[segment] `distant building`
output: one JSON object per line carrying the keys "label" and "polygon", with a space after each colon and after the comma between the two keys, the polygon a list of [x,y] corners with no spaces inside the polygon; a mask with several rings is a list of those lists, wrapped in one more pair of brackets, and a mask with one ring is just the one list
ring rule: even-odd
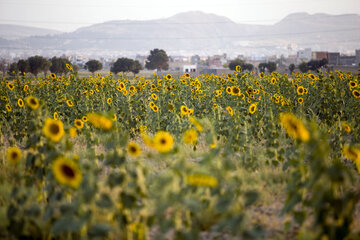
{"label": "distant building", "polygon": [[183,68],[183,72],[186,73],[192,73],[196,72],[197,66],[195,65],[184,65]]}
{"label": "distant building", "polygon": [[338,52],[329,52],[328,55],[328,65],[332,66],[336,66],[340,65],[340,53]]}
{"label": "distant building", "polygon": [[311,55],[313,57],[310,57],[314,60],[321,60],[325,58],[326,59],[328,59],[328,52],[312,52]]}
{"label": "distant building", "polygon": [[191,57],[191,64],[195,65],[200,64],[201,60],[199,55],[195,55]]}
{"label": "distant building", "polygon": [[301,61],[306,61],[306,62],[311,60],[311,56],[312,58],[311,53],[312,53],[311,48],[306,48],[306,49],[298,51],[297,53],[298,61],[299,59],[301,63]]}
{"label": "distant building", "polygon": [[360,64],[360,49],[358,49],[355,51],[356,61],[355,59],[355,64]]}
{"label": "distant building", "polygon": [[340,64],[338,65],[345,66],[351,66],[355,65],[356,60],[356,56],[340,56]]}

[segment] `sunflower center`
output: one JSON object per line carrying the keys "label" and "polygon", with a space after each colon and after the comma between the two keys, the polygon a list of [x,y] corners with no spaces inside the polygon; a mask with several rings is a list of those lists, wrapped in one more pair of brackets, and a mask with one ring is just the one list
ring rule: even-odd
{"label": "sunflower center", "polygon": [[18,157],[18,153],[16,152],[12,152],[11,155],[12,160],[13,159],[17,159]]}
{"label": "sunflower center", "polygon": [[165,145],[167,142],[165,138],[161,138],[163,139],[160,139],[160,143],[163,145]]}
{"label": "sunflower center", "polygon": [[56,124],[51,124],[49,129],[52,134],[58,134],[60,131],[60,127]]}
{"label": "sunflower center", "polygon": [[35,105],[36,105],[36,103],[35,99],[31,98],[30,100],[30,104]]}
{"label": "sunflower center", "polygon": [[64,174],[65,175],[70,178],[74,178],[75,176],[75,171],[69,166],[64,164],[64,165],[61,166],[61,169]]}
{"label": "sunflower center", "polygon": [[136,147],[132,146],[130,148],[130,152],[135,153],[137,151]]}

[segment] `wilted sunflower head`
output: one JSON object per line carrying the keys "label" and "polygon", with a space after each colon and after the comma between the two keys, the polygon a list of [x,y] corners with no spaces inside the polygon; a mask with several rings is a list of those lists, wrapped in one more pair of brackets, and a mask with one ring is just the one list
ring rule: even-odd
{"label": "wilted sunflower head", "polygon": [[63,124],[60,120],[56,120],[49,118],[48,117],[45,121],[44,127],[43,128],[43,132],[46,138],[47,137],[50,141],[55,142],[56,142],[60,141],[63,136],[65,132],[64,131]]}
{"label": "wilted sunflower head", "polygon": [[16,147],[11,147],[7,149],[7,158],[10,163],[16,165],[20,160],[22,155],[20,149],[15,146]]}

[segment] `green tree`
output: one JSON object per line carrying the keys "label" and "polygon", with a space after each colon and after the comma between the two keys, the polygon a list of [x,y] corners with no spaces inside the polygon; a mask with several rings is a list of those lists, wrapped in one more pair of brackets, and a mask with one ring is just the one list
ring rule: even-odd
{"label": "green tree", "polygon": [[160,49],[155,49],[150,51],[150,55],[148,57],[146,61],[145,67],[148,69],[152,70],[156,69],[159,71],[163,70],[167,70],[169,66],[168,64],[169,58],[164,50]]}
{"label": "green tree", "polygon": [[142,66],[138,60],[134,60],[136,61],[133,61],[133,63],[131,67],[131,70],[130,70],[134,75],[139,73],[140,71],[141,69],[142,71]]}
{"label": "green tree", "polygon": [[8,73],[9,75],[13,76],[17,74],[18,74],[19,71],[18,66],[16,62],[15,62],[11,64],[9,68]]}
{"label": "green tree", "polygon": [[51,61],[51,65],[50,70],[52,73],[61,74],[65,74],[69,71],[66,66],[66,64],[70,64],[70,63],[67,59],[63,58],[52,57],[50,61]]}
{"label": "green tree", "polygon": [[268,62],[266,65],[267,72],[268,71],[271,73],[275,71],[276,71],[277,67],[277,64],[274,62]]}
{"label": "green tree", "polygon": [[236,66],[241,66],[241,69],[244,71],[249,70],[247,71],[252,71],[254,67],[252,64],[247,63],[243,60],[239,59],[235,59],[235,60],[230,61],[229,65],[229,69],[234,71],[236,70]]}
{"label": "green tree", "polygon": [[237,65],[241,66],[242,70],[244,70],[243,67],[245,63],[243,60],[239,59],[235,59],[235,60],[230,61],[229,65],[229,69],[234,71],[236,70],[236,66],[239,66]]}
{"label": "green tree", "polygon": [[102,69],[102,67],[103,67],[101,62],[97,60],[90,60],[85,64],[85,68],[89,70],[90,72],[94,74],[94,72]]}
{"label": "green tree", "polygon": [[17,66],[21,75],[25,75],[23,74],[26,73],[30,71],[29,61],[27,60],[21,59],[17,62]]}
{"label": "green tree", "polygon": [[308,64],[305,62],[301,62],[298,66],[299,70],[303,73],[307,72],[308,70]]}
{"label": "green tree", "polygon": [[265,63],[260,63],[258,66],[260,72],[265,72],[265,71],[267,64]]}
{"label": "green tree", "polygon": [[132,59],[126,58],[118,58],[112,65],[110,69],[110,71],[115,73],[116,75],[119,72],[124,72],[122,73],[129,72],[130,72],[134,61]]}
{"label": "green tree", "polygon": [[38,73],[44,71],[44,72],[49,70],[49,61],[43,57],[36,55],[38,56],[33,56],[29,58],[28,59],[29,64],[30,68],[30,72],[37,76]]}
{"label": "green tree", "polygon": [[295,70],[295,64],[290,64],[289,67],[290,74],[291,73]]}

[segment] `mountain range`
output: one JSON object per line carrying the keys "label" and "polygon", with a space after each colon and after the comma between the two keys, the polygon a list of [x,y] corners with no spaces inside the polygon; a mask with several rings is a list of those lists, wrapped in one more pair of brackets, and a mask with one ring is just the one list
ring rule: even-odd
{"label": "mountain range", "polygon": [[354,14],[337,15],[298,13],[290,14],[280,21],[272,25],[240,24],[233,21],[226,17],[196,11],[180,13],[168,18],[142,21],[138,20],[127,20],[111,21],[80,28],[72,32],[60,32],[52,30],[12,25],[0,25],[0,49],[15,50],[36,50],[46,51],[55,50],[70,53],[83,52],[94,53],[111,52],[124,55],[147,54],[152,48],[161,48],[173,54],[195,54],[205,55],[225,52],[248,55],[260,55],[285,54],[295,50],[309,47],[315,50],[337,51],[344,52],[360,48],[360,15]]}

